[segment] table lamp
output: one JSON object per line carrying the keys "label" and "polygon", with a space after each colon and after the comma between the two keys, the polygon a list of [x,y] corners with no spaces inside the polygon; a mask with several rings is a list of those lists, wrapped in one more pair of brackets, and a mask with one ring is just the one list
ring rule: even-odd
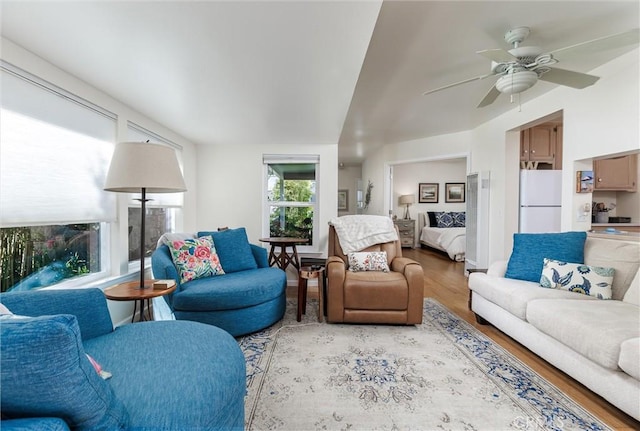
{"label": "table lamp", "polygon": [[187,191],[175,151],[171,147],[145,142],[123,142],[116,145],[105,183],[104,190],[113,192],[136,193],[141,193],[141,223],[140,246],[140,288],[145,289],[144,277],[145,237],[146,193],[170,193]]}
{"label": "table lamp", "polygon": [[409,195],[401,195],[399,199],[399,204],[402,205],[406,205],[405,216],[404,214],[404,219],[410,219],[409,208],[409,206],[415,202],[413,193]]}

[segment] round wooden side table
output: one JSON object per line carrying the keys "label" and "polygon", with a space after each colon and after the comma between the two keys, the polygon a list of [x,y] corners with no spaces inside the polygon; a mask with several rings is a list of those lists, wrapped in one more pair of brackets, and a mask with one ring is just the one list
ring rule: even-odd
{"label": "round wooden side table", "polygon": [[[145,281],[145,287],[140,289],[139,284],[141,283],[137,280],[118,284],[105,289],[104,293],[107,299],[117,301],[134,301],[134,311],[132,317],[132,323],[135,320],[136,312],[139,306],[139,321],[153,320],[152,315],[144,316],[145,302],[148,310],[151,298],[167,295],[176,289],[176,284],[175,280],[157,280],[151,279]],[[167,288],[157,289],[153,287],[154,283],[160,281],[166,282]]]}
{"label": "round wooden side table", "polygon": [[324,267],[301,267],[299,271],[298,290],[298,294],[297,321],[300,322],[302,314],[306,314],[306,304],[308,279],[318,279],[318,322],[323,322],[324,296],[324,276],[323,278]]}

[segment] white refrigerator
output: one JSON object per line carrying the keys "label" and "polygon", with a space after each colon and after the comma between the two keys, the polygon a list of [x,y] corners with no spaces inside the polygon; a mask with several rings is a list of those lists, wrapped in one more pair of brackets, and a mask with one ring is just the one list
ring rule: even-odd
{"label": "white refrigerator", "polygon": [[520,170],[520,199],[519,222],[519,232],[527,233],[561,232],[561,198],[562,170]]}

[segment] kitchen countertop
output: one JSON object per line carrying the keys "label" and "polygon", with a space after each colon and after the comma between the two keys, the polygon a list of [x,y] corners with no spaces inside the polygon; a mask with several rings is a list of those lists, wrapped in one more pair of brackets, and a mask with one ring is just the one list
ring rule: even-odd
{"label": "kitchen countertop", "polygon": [[616,229],[623,230],[625,226],[636,227],[640,227],[640,223],[592,223],[592,227],[601,228],[611,227],[615,227]]}
{"label": "kitchen countertop", "polygon": [[626,231],[620,228],[619,223],[613,230],[609,230],[603,225],[592,225],[592,230],[588,231],[587,235],[591,237],[604,238],[617,240],[632,241],[636,241],[640,242],[640,232],[636,231]]}

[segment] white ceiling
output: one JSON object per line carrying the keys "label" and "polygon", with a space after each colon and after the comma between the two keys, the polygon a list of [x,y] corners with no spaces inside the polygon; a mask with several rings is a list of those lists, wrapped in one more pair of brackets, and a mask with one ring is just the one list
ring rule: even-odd
{"label": "white ceiling", "polygon": [[[502,38],[507,29],[518,26],[529,26],[533,33],[522,45],[538,45],[548,51],[639,27],[639,1],[467,1],[280,1],[176,1],[28,2],[2,0],[2,36],[34,53],[198,144],[339,143],[339,160],[355,164],[383,144],[470,129],[514,107],[503,94],[494,104],[480,110],[475,107],[496,80],[492,77],[423,97],[422,92],[489,72],[489,61],[474,53],[485,48],[510,48]],[[585,73],[630,49],[626,48],[561,59],[557,67]],[[557,86],[541,81],[522,95],[523,110],[527,101]]]}

